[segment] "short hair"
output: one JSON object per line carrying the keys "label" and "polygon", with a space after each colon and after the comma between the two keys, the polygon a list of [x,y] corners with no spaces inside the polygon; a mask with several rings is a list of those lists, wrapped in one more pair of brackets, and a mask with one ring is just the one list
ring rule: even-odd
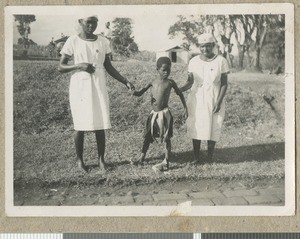
{"label": "short hair", "polygon": [[157,61],[156,65],[158,69],[159,68],[164,64],[168,64],[167,65],[171,66],[171,61],[169,57],[160,57]]}

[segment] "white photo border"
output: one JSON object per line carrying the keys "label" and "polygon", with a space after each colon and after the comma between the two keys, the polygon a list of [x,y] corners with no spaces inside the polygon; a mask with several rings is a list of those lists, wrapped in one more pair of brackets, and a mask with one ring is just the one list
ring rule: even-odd
{"label": "white photo border", "polygon": [[[82,217],[115,216],[121,217],[126,216],[159,216],[163,217],[171,215],[174,211],[178,212],[183,216],[286,216],[295,214],[295,80],[294,15],[294,5],[290,3],[266,3],[256,4],[183,4],[161,5],[104,5],[82,6],[13,6],[5,7],[5,210],[7,216],[16,217]],[[13,14],[60,15],[71,15],[82,14],[82,12],[95,12],[95,9],[101,9],[102,12],[110,12],[113,7],[114,14],[125,15],[139,13],[163,14],[170,10],[174,15],[185,14],[209,15],[230,14],[285,14],[286,31],[285,34],[285,60],[285,75],[286,73],[285,82],[285,206],[192,206],[188,203],[180,204],[177,206],[14,206],[13,193],[13,67],[12,45],[13,33]]]}

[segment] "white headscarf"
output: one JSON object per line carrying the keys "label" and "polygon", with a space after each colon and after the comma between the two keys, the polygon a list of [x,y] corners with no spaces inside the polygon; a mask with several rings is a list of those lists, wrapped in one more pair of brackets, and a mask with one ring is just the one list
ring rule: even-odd
{"label": "white headscarf", "polygon": [[216,42],[215,37],[210,33],[205,33],[201,34],[198,38],[198,42],[199,44],[214,43]]}
{"label": "white headscarf", "polygon": [[98,15],[94,15],[86,13],[82,13],[84,14],[80,14],[77,19],[75,23],[75,30],[78,34],[79,33],[82,31],[82,28],[79,22],[79,20],[87,19],[88,18],[92,17],[97,18],[98,21]]}

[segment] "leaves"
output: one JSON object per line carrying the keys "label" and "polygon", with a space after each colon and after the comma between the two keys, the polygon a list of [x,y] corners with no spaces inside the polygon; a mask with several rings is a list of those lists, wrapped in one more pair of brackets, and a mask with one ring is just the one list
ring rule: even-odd
{"label": "leaves", "polygon": [[192,45],[198,46],[197,37],[204,32],[213,33],[221,49],[224,44],[223,39],[231,39],[231,37],[235,38],[238,44],[237,48],[239,52],[239,68],[242,69],[243,67],[244,54],[251,55],[249,51],[255,51],[255,54],[252,54],[253,59],[250,60],[253,66],[260,70],[260,51],[266,43],[265,40],[267,36],[270,32],[276,32],[279,34],[284,31],[285,23],[284,15],[259,14],[246,14],[242,15],[213,15],[185,16],[179,15],[177,21],[169,29],[168,33],[171,39],[177,37],[181,38],[183,42],[182,46],[189,51]]}
{"label": "leaves", "polygon": [[138,46],[134,41],[134,37],[130,35],[132,35],[132,20],[129,18],[115,18],[113,21],[114,26],[113,29],[113,33],[114,37],[113,40],[113,44],[114,52],[121,55],[128,57],[133,53],[139,52]]}
{"label": "leaves", "polygon": [[35,21],[36,21],[35,15],[14,15],[15,21],[19,22],[18,23],[17,27],[18,29],[18,31],[23,38],[25,33],[27,30],[28,32],[28,34],[31,34],[29,24]]}

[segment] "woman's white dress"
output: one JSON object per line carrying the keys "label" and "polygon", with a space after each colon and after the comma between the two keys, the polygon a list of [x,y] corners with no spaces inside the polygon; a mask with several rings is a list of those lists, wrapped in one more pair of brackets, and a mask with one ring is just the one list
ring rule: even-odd
{"label": "woman's white dress", "polygon": [[84,71],[76,71],[71,77],[70,81],[69,94],[72,116],[74,125],[74,129],[80,131],[99,130],[111,128],[109,106],[109,101],[106,84],[105,71],[103,64],[105,59],[105,55],[111,52],[109,45],[109,43],[106,38],[100,36],[94,41],[88,41],[81,39],[79,36],[75,35],[69,37],[61,51],[61,54],[66,54],[74,57],[74,64],[83,63],[91,63],[96,65],[96,69],[94,73],[90,74]]}
{"label": "woman's white dress", "polygon": [[187,104],[188,108],[187,131],[189,137],[193,139],[219,141],[220,135],[225,113],[225,99],[222,103],[219,113],[213,113],[213,109],[217,101],[217,98],[220,91],[221,81],[221,74],[229,72],[228,64],[225,58],[218,54],[215,58],[210,61],[204,61],[200,59],[200,56],[196,56],[190,60],[188,67],[188,72],[193,74],[194,79],[194,83],[188,96]]}

